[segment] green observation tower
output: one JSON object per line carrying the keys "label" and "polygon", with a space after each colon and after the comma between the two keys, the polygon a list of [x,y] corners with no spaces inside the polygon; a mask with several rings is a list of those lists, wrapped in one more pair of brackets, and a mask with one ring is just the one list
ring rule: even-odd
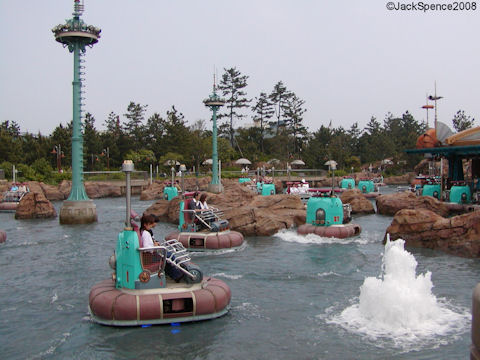
{"label": "green observation tower", "polygon": [[83,57],[87,46],[91,47],[98,42],[101,30],[94,26],[85,24],[80,17],[84,10],[83,0],[74,0],[74,7],[73,18],[66,20],[66,24],[59,24],[52,29],[56,40],[69,50],[74,55],[73,100],[73,123],[72,146],[72,188],[68,199],[64,202],[60,211],[60,224],[78,224],[91,223],[97,221],[96,207],[93,201],[88,198],[83,182],[83,140],[81,119],[82,113],[82,84],[85,66]]}
{"label": "green observation tower", "polygon": [[216,86],[214,81],[213,89],[213,93],[206,99],[202,102],[213,112],[212,119],[213,123],[212,134],[212,180],[207,189],[209,192],[216,193],[221,193],[223,189],[222,185],[219,180],[218,169],[219,169],[218,162],[217,139],[217,134],[216,113],[219,108],[225,104],[225,100],[219,97],[216,93]]}

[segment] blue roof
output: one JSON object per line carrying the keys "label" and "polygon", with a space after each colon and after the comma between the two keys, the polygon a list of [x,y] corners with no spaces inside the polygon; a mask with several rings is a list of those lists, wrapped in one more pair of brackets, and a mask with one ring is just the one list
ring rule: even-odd
{"label": "blue roof", "polygon": [[467,146],[455,146],[439,147],[431,148],[413,149],[409,149],[405,150],[406,153],[413,154],[424,154],[428,153],[434,155],[444,156],[455,155],[469,157],[479,155],[480,157],[480,145],[471,145]]}

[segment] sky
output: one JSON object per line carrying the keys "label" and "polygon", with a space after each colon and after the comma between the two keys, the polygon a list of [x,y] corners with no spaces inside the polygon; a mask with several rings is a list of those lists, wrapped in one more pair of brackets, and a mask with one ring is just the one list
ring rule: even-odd
{"label": "sky", "polygon": [[[426,111],[420,107],[426,103],[426,95],[433,95],[435,81],[438,95],[444,97],[437,103],[438,119],[452,127],[452,118],[460,109],[480,123],[480,40],[480,3],[474,3],[477,9],[422,11],[420,2],[392,2],[395,7],[416,6],[418,10],[389,10],[389,0],[325,0],[169,0],[84,0],[85,9],[82,20],[102,29],[100,41],[86,52],[85,110],[95,116],[97,129],[102,129],[110,111],[123,116],[130,101],[147,106],[146,118],[157,112],[164,116],[173,104],[184,115],[188,124],[211,118],[202,101],[211,93],[214,72],[221,76],[225,69],[234,67],[248,77],[247,96],[254,99],[262,92],[270,93],[277,82],[281,81],[305,103],[304,123],[312,132],[331,123],[349,129],[356,121],[363,129],[373,115],[381,122],[389,112],[398,117],[408,110],[418,121],[426,121]],[[73,0],[0,0],[0,122],[7,120],[16,121],[23,132],[50,134],[57,125],[69,123],[72,117],[73,55],[55,41],[51,29],[72,16]],[[428,0],[428,4],[452,4],[447,0]],[[251,122],[249,118],[236,122],[234,126],[241,126]],[[471,7],[474,2],[460,2],[461,7]],[[429,118],[432,125],[434,113],[430,110]]]}

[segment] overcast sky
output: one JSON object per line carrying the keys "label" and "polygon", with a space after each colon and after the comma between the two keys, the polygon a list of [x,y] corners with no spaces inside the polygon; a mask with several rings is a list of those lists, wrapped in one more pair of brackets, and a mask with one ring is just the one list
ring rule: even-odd
{"label": "overcast sky", "polygon": [[[433,94],[436,80],[438,94],[445,97],[438,102],[438,118],[450,126],[452,118],[459,108],[476,119],[475,125],[480,125],[480,93],[479,84],[480,62],[480,2],[474,11],[396,11],[387,9],[387,1],[328,0],[174,0],[85,0],[84,22],[102,28],[100,41],[86,53],[86,110],[95,116],[97,128],[103,128],[103,122],[111,111],[123,115],[130,101],[148,105],[147,118],[156,111],[162,115],[173,105],[184,114],[189,124],[199,119],[208,119],[211,115],[201,102],[211,93],[214,67],[220,77],[225,68],[235,67],[249,77],[246,90],[250,99],[262,92],[269,93],[279,80],[306,102],[305,125],[312,131],[332,121],[333,126],[348,128],[357,121],[362,129],[373,115],[382,122],[388,111],[399,116],[407,110],[418,120],[426,119],[424,106],[426,94]],[[74,0],[0,0],[0,121],[13,120],[19,124],[22,131],[49,133],[60,123],[66,124],[72,117],[73,55],[55,41],[51,28],[71,17]],[[449,4],[449,0],[432,0],[428,3]],[[249,120],[237,121],[236,126],[246,124]]]}

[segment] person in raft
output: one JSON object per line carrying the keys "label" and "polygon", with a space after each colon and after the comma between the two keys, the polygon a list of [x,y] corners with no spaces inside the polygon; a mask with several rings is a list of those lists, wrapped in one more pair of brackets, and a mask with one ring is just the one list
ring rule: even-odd
{"label": "person in raft", "polygon": [[204,193],[202,193],[201,197],[200,195],[199,203],[200,209],[204,210],[208,210],[209,208],[209,207],[206,201],[207,195]]}
{"label": "person in raft", "polygon": [[156,241],[154,240],[153,233],[152,229],[156,226],[156,219],[153,215],[145,214],[144,214],[141,219],[141,223],[140,232],[142,240],[142,247],[148,247],[159,246],[160,244]]}

